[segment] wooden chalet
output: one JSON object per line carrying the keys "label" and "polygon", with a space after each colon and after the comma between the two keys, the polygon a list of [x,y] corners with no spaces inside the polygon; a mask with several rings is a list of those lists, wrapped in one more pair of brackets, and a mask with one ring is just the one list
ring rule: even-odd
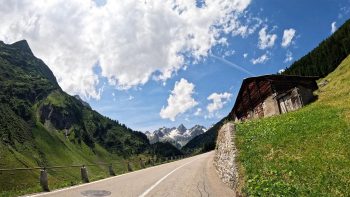
{"label": "wooden chalet", "polygon": [[230,114],[231,119],[238,121],[257,118],[267,117],[296,110],[313,101],[315,97],[313,91],[317,90],[318,88],[316,81],[319,77],[286,76],[288,75],[265,75],[263,76],[258,76],[244,79],[233,108]]}

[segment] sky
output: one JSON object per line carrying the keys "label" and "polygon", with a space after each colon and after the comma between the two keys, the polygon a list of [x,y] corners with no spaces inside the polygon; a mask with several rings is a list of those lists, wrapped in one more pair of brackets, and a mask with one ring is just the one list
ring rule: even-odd
{"label": "sky", "polygon": [[209,127],[227,115],[231,110],[243,79],[248,77],[276,73],[287,67],[314,48],[323,40],[329,36],[350,17],[350,0],[291,0],[287,1],[273,0],[134,0],[123,1],[103,0],[15,0],[11,1],[0,0],[0,39],[6,43],[12,43],[23,39],[27,40],[34,54],[48,65],[55,75],[62,89],[72,95],[78,95],[100,113],[125,124],[132,129],[142,131],[152,131],[164,126],[171,127],[183,124],[188,128],[197,124]]}

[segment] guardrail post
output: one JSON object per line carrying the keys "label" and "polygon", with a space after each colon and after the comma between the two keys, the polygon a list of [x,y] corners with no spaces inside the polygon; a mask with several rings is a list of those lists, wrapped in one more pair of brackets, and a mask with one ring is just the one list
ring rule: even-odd
{"label": "guardrail post", "polygon": [[115,176],[116,175],[113,169],[113,167],[111,163],[108,168],[109,170],[109,175],[111,176]]}
{"label": "guardrail post", "polygon": [[39,181],[40,179],[40,184],[42,188],[43,191],[48,191],[46,192],[50,191],[48,185],[48,178],[46,169],[44,168],[45,169],[41,169],[40,172],[40,176]]}
{"label": "guardrail post", "polygon": [[127,168],[128,172],[132,172],[133,170],[129,161],[127,163]]}
{"label": "guardrail post", "polygon": [[83,165],[81,168],[81,172],[82,182],[84,183],[88,183],[89,181],[88,177],[88,173],[86,167]]}

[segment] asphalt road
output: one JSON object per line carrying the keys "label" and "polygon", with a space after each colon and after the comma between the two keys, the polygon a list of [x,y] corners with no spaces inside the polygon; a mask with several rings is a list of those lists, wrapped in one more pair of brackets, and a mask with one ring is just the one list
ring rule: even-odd
{"label": "asphalt road", "polygon": [[235,192],[222,183],[217,174],[213,165],[214,152],[210,152],[204,154],[157,166],[129,173],[117,176],[94,182],[55,191],[33,195],[32,197],[46,196],[44,197],[78,197],[85,196],[92,197],[96,196],[101,197],[105,196],[110,197],[143,197],[147,196],[162,197],[168,196],[175,197],[183,197],[187,196],[200,197],[216,196],[218,197],[235,196]]}

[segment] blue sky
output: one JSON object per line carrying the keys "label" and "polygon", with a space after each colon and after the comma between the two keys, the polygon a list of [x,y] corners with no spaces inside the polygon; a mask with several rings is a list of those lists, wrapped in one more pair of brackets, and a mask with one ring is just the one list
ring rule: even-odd
{"label": "blue sky", "polygon": [[164,126],[168,127],[177,126],[182,123],[188,127],[198,124],[208,127],[227,115],[231,110],[243,79],[252,76],[276,73],[304,55],[314,48],[334,30],[350,18],[350,0],[312,0],[306,1],[298,0],[284,1],[276,0],[178,1],[147,0],[143,1],[74,0],[68,1],[54,0],[43,5],[38,1],[23,0],[23,3],[3,3],[4,7],[0,8],[0,17],[6,19],[1,22],[0,39],[8,43],[21,39],[27,40],[36,56],[44,60],[54,72],[62,88],[70,94],[78,94],[91,105],[93,109],[110,118],[115,119],[133,129],[142,131],[153,130]]}
{"label": "blue sky", "polygon": [[[114,87],[106,86],[100,100],[90,100],[89,102],[94,109],[103,114],[124,123],[132,128],[143,131],[156,129],[163,126],[172,127],[182,123],[188,127],[198,124],[208,127],[227,115],[231,110],[243,79],[251,76],[235,68],[223,61],[210,55],[207,58],[196,64],[189,65],[186,70],[181,70],[173,77],[166,81],[166,85],[156,81],[150,81],[141,87],[124,91],[119,91]],[[337,28],[350,17],[349,9],[350,1],[340,1],[329,0],[313,1],[291,1],[269,0],[259,0],[251,3],[246,11],[264,20],[271,34],[276,34],[277,38],[273,47],[263,50],[258,48],[260,26],[253,34],[243,38],[239,36],[227,36],[229,45],[228,47],[219,46],[212,49],[214,56],[222,57],[226,51],[235,51],[224,59],[242,67],[255,75],[261,75],[275,73],[288,66],[294,61],[306,54],[331,34],[331,24],[335,22]],[[183,78],[195,85],[193,97],[199,104],[195,107],[190,109],[184,113],[178,115],[174,121],[167,119],[162,119],[159,114],[162,107],[167,105],[167,100],[174,87],[175,82]],[[210,116],[206,108],[210,101],[206,98],[214,92],[221,93],[226,92],[231,93],[231,97],[223,107]],[[281,46],[283,31],[290,28],[296,29],[296,33],[290,46],[286,48]],[[253,64],[250,59],[259,57],[269,52],[269,60],[263,63]],[[287,52],[292,53],[293,60],[285,61]],[[198,108],[203,109],[199,116],[194,115]],[[244,53],[249,54],[245,59]]]}
{"label": "blue sky", "polygon": [[[163,126],[169,127],[178,125],[182,123],[189,127],[199,123],[207,127],[215,123],[230,112],[243,79],[250,76],[248,74],[234,68],[227,63],[214,57],[210,56],[197,64],[191,65],[185,70],[181,70],[173,77],[167,81],[165,87],[160,83],[152,80],[137,90],[119,91],[112,87],[106,86],[100,100],[89,100],[92,107],[101,113],[125,123],[132,128],[144,131],[149,130],[153,130]],[[346,0],[344,1],[324,0],[318,1],[291,1],[269,0],[263,0],[259,1],[253,1],[247,11],[267,22],[263,22],[269,27],[269,30],[274,29],[270,34],[276,34],[277,38],[273,47],[265,50],[258,49],[259,34],[258,36],[259,29],[254,33],[244,38],[238,36],[234,37],[230,36],[228,38],[229,47],[224,47],[220,46],[213,49],[212,53],[217,56],[222,57],[225,51],[235,51],[234,54],[224,58],[228,61],[238,65],[242,67],[255,75],[261,75],[275,73],[288,66],[294,61],[301,57],[314,48],[324,39],[328,37],[331,33],[331,24],[336,21],[336,28],[343,23],[350,17],[350,13],[344,7],[349,9],[350,2]],[[175,122],[168,119],[162,119],[159,114],[161,108],[166,105],[169,94],[174,87],[175,82],[183,78],[196,85],[193,97],[200,103],[197,106],[176,117]],[[214,92],[220,93],[227,92],[233,94],[222,109],[218,110],[214,116],[210,117],[206,109],[207,105],[211,102],[206,98]],[[292,28],[296,30],[296,34],[291,45],[286,48],[281,47],[282,38],[284,29]],[[264,63],[252,64],[251,59],[259,57],[267,52],[267,50],[270,54],[270,59]],[[285,60],[289,50],[292,54],[293,60],[286,62]],[[202,113],[198,116],[194,115],[198,108],[202,108]],[[247,58],[242,57],[246,53],[248,54]]]}

